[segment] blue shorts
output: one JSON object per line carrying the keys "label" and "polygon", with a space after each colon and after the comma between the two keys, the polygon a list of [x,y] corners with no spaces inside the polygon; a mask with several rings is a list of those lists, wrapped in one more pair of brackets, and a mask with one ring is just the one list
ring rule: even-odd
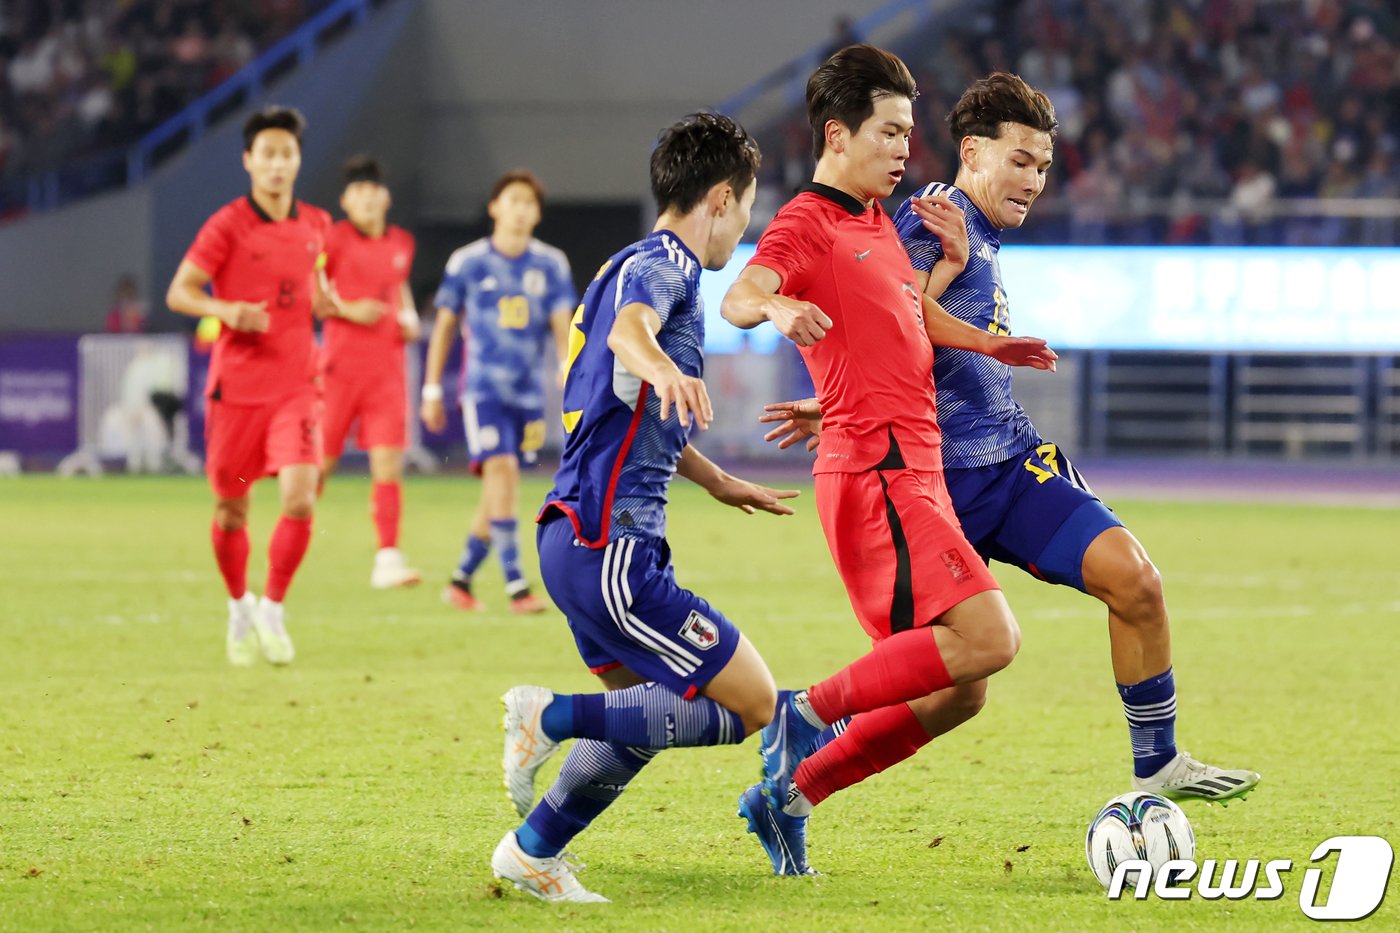
{"label": "blue shorts", "polygon": [[722,613],[675,581],[668,545],[661,539],[617,539],[600,548],[589,548],[576,540],[571,523],[554,513],[538,528],[537,543],[542,579],[552,600],[565,615],[582,659],[595,674],[623,666],[690,699],[723,669],[738,647],[739,631]]}
{"label": "blue shorts", "polygon": [[542,408],[513,406],[491,398],[468,394],[462,397],[462,410],[472,472],[479,475],[484,460],[502,454],[514,454],[522,465],[534,466],[545,439],[544,413]]}
{"label": "blue shorts", "polygon": [[1083,590],[1083,559],[1090,544],[1106,530],[1123,524],[1095,495],[1079,473],[1054,444],[1043,443],[1015,458],[986,467],[944,470],[952,504],[967,537],[985,561],[997,560],[1018,566],[1042,580]]}

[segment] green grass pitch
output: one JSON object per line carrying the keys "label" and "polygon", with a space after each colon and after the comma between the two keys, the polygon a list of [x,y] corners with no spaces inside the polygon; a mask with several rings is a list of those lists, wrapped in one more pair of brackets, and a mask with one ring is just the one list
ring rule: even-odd
{"label": "green grass pitch", "polygon": [[[1092,599],[997,568],[1025,634],[1020,658],[994,680],[984,714],[906,763],[824,803],[811,822],[811,857],[822,877],[777,880],[735,813],[735,800],[759,769],[755,745],[667,752],[576,845],[586,885],[614,899],[613,906],[550,907],[491,880],[489,852],[515,819],[500,786],[499,694],[516,682],[592,691],[559,615],[520,620],[504,613],[494,561],[479,580],[492,612],[465,618],[437,601],[477,492],[464,477],[412,478],[407,487],[403,547],[428,578],[416,591],[374,592],[367,587],[372,542],[364,477],[334,479],[317,514],[314,541],[286,604],[299,655],[291,669],[231,670],[223,658],[224,599],[208,546],[209,496],[200,479],[0,479],[0,930],[248,929],[906,930],[1265,929],[1308,926],[1297,900],[1312,848],[1334,834],[1379,835],[1400,843],[1395,671],[1400,668],[1400,514],[1359,508],[1132,501],[1114,503],[1163,571],[1173,620],[1181,744],[1204,760],[1259,769],[1265,780],[1249,800],[1227,807],[1187,803],[1201,858],[1292,858],[1284,896],[1276,901],[1108,902],[1083,862],[1083,827],[1102,801],[1129,788],[1126,730],[1109,668],[1104,611]],[[745,516],[678,482],[670,520],[680,582],[710,598],[747,632],[784,686],[808,685],[866,647],[827,557],[807,485],[796,517]],[[260,591],[276,489],[262,483],[253,510],[251,579]],[[1394,897],[1361,926],[1393,929],[1400,917]],[[521,497],[528,514],[544,490],[534,479]]]}

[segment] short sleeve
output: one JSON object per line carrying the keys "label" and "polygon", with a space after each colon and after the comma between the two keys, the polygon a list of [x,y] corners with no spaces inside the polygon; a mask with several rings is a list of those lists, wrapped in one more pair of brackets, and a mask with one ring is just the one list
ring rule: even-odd
{"label": "short sleeve", "polygon": [[464,257],[455,255],[449,259],[442,281],[433,298],[434,307],[445,308],[454,313],[459,314],[464,306],[466,297],[466,283],[464,271],[465,261]]}
{"label": "short sleeve", "polygon": [[789,295],[801,290],[815,259],[827,251],[829,238],[818,224],[815,217],[806,211],[787,210],[782,212],[771,222],[758,242],[755,253],[748,264],[766,267],[782,277],[781,293]]}
{"label": "short sleeve", "polygon": [[675,263],[665,256],[643,254],[634,257],[628,261],[630,267],[623,270],[619,283],[615,311],[630,304],[639,303],[652,308],[656,312],[664,326],[674,310],[686,303],[689,290],[689,278]]}
{"label": "short sleeve", "polygon": [[906,202],[898,210],[894,219],[896,230],[904,245],[912,266],[915,270],[928,273],[943,256],[942,244],[938,237],[927,228]]}
{"label": "short sleeve", "polygon": [[218,275],[228,260],[233,247],[234,237],[231,212],[220,210],[207,220],[199,231],[184,258],[205,272],[212,278]]}
{"label": "short sleeve", "polygon": [[578,302],[577,293],[574,286],[570,264],[566,256],[562,252],[558,254],[554,270],[553,281],[549,303],[549,311],[551,315],[559,313],[572,313]]}

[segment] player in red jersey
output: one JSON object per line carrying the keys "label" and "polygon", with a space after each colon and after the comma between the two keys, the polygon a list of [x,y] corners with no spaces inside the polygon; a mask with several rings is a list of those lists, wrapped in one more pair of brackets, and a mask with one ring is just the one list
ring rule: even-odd
{"label": "player in red jersey", "polygon": [[372,482],[371,509],[379,544],[371,575],[371,586],[379,589],[415,585],[422,579],[397,548],[402,498],[403,454],[407,438],[407,402],[404,345],[419,338],[419,324],[408,283],[415,247],[412,234],[386,222],[392,199],[379,161],[359,155],[346,163],[341,206],[348,218],[335,224],[328,235],[325,271],[338,308],[323,324],[322,374],[325,403],[325,454],[323,478],[333,474],[353,422],[358,422],[356,441],[368,453]]}
{"label": "player in red jersey", "polygon": [[[807,104],[818,164],[812,182],[780,211],[759,242],[755,256],[725,297],[724,318],[743,328],[768,320],[798,345],[814,380],[827,421],[814,470],[818,515],[858,619],[875,644],[871,652],[808,690],[781,694],[776,716],[764,733],[764,781],[741,796],[740,813],[759,837],[778,874],[806,874],[805,819],[815,803],[908,757],[948,724],[923,722],[919,711],[939,691],[952,691],[958,700],[935,706],[938,717],[969,717],[983,704],[987,677],[1009,664],[1019,648],[1020,630],[995,580],[961,531],[943,482],[927,315],[947,315],[922,293],[900,238],[877,200],[890,195],[902,177],[909,150],[915,82],[896,56],[866,44],[836,52],[808,81]],[[1053,368],[1054,353],[1034,338],[992,337],[965,323],[958,330],[966,349],[985,351],[1010,364]],[[849,727],[810,756],[823,731],[849,716]]]}
{"label": "player in red jersey", "polygon": [[[212,532],[214,552],[230,597],[227,651],[230,662],[241,667],[254,664],[259,649],[274,664],[289,664],[295,652],[284,622],[282,600],[309,543],[322,449],[312,308],[331,302],[318,272],[332,218],[325,211],[294,199],[293,188],[301,163],[302,115],[294,109],[270,106],[254,114],[244,125],[243,164],[251,179],[251,192],[222,207],[203,225],[176,272],[165,299],[176,313],[220,319],[223,327],[213,351],[206,389],[206,471],[216,500]],[[254,482],[266,475],[277,475],[282,514],[270,540],[268,573],[262,602],[258,602],[247,587],[249,492]]]}

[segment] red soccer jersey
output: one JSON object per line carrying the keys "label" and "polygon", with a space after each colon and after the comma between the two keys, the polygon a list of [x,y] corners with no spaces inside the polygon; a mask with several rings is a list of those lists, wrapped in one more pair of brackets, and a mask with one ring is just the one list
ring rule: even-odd
{"label": "red soccer jersey", "polygon": [[771,269],[783,278],[779,294],[815,304],[833,321],[833,326],[815,346],[799,348],[814,381],[824,415],[822,437],[813,473],[868,471],[885,460],[894,437],[905,467],[928,471],[942,469],[932,373],[933,349],[924,326],[921,297],[910,261],[893,224],[877,202],[869,210],[853,197],[829,186],[810,184],[781,209],[760,240],[750,263]]}
{"label": "red soccer jersey", "polygon": [[352,374],[373,380],[388,378],[402,380],[404,367],[403,342],[397,316],[402,306],[402,289],[408,278],[415,250],[414,238],[402,228],[390,226],[377,238],[367,237],[346,219],[333,226],[327,238],[326,273],[341,298],[348,301],[369,298],[377,299],[386,305],[386,310],[375,324],[368,326],[333,318],[324,323],[324,355],[327,372],[333,371],[342,376]]}
{"label": "red soccer jersey", "polygon": [[213,351],[205,395],[238,405],[259,404],[284,397],[313,383],[317,369],[312,317],[313,283],[316,266],[323,252],[331,218],[325,211],[297,200],[287,220],[275,222],[247,195],[225,205],[205,222],[184,258],[211,275],[214,297],[227,301],[265,302],[270,321],[268,332],[256,333],[223,328]]}

